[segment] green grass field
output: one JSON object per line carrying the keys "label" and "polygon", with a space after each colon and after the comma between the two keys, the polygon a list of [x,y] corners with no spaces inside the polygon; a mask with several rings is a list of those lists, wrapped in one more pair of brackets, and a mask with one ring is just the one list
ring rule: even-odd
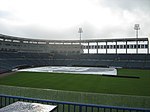
{"label": "green grass field", "polygon": [[21,87],[41,88],[58,90],[75,91],[85,92],[96,93],[118,94],[129,95],[146,96],[150,96],[150,70],[142,70],[124,69],[120,69],[118,70],[118,74],[119,76],[123,75],[132,76],[136,76],[140,77],[139,79],[127,78],[108,77],[104,76],[92,75],[84,75],[57,73],[47,73],[19,72],[5,77],[1,77],[0,80],[0,85],[20,86]]}

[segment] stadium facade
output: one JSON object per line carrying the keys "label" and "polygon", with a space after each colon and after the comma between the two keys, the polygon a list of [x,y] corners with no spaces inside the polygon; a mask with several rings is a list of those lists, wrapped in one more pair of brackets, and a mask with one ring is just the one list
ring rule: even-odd
{"label": "stadium facade", "polygon": [[0,72],[11,70],[16,67],[23,66],[56,66],[90,66],[111,67],[131,68],[146,69],[150,69],[150,63],[149,46],[149,42],[148,38],[130,38],[112,39],[108,39],[86,40],[50,40],[34,39],[30,39],[11,36],[3,35],[1,33],[0,38],[0,62],[1,60],[0,67]]}
{"label": "stadium facade", "polygon": [[[141,53],[140,51],[142,50],[144,54],[149,54],[149,43],[148,38],[132,38],[114,39],[108,39],[90,40],[48,40],[34,39],[30,39],[17,37],[2,35],[0,35],[0,50],[3,51],[26,52],[45,53],[50,53],[69,54],[86,54],[84,53],[91,54],[100,54],[105,52],[105,54],[117,54],[121,53],[126,54],[131,54],[135,53],[137,54]],[[121,50],[125,52],[116,52],[121,49]],[[132,53],[128,51],[132,49]],[[109,50],[111,50],[114,52],[109,52]],[[133,51],[136,50],[136,52]]]}

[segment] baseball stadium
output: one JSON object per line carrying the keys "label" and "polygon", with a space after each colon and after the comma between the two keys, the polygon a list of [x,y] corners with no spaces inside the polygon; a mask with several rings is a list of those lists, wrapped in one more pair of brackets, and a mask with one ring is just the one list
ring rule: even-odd
{"label": "baseball stadium", "polygon": [[102,39],[76,40],[50,40],[26,38],[22,37],[18,37],[0,34],[0,108],[2,108],[17,101],[21,101],[39,103],[50,105],[55,105],[56,107],[54,111],[59,112],[150,112],[150,60],[149,37],[135,38]]}

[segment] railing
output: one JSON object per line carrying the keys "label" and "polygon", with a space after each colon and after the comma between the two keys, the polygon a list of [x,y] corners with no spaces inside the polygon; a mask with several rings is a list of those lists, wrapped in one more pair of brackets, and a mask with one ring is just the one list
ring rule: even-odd
{"label": "railing", "polygon": [[57,107],[56,112],[150,112],[150,109],[138,108],[130,108],[114,106],[97,105],[93,104],[85,104],[69,102],[56,101],[52,100],[46,100],[31,98],[17,96],[13,96],[5,95],[0,94],[0,108],[4,107],[12,103],[17,101],[21,101],[35,103],[40,103],[44,104],[57,105]]}

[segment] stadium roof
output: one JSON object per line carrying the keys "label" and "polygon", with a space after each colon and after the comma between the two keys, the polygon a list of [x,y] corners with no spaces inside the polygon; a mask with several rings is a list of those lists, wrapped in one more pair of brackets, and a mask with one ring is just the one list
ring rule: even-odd
{"label": "stadium roof", "polygon": [[60,43],[77,43],[81,42],[81,43],[96,42],[118,42],[133,41],[148,41],[148,38],[127,38],[113,39],[95,39],[91,40],[93,39],[89,40],[51,40],[37,39],[31,39],[19,37],[9,36],[1,34],[0,35],[0,39],[16,40],[21,41],[26,41],[41,42],[45,42]]}

